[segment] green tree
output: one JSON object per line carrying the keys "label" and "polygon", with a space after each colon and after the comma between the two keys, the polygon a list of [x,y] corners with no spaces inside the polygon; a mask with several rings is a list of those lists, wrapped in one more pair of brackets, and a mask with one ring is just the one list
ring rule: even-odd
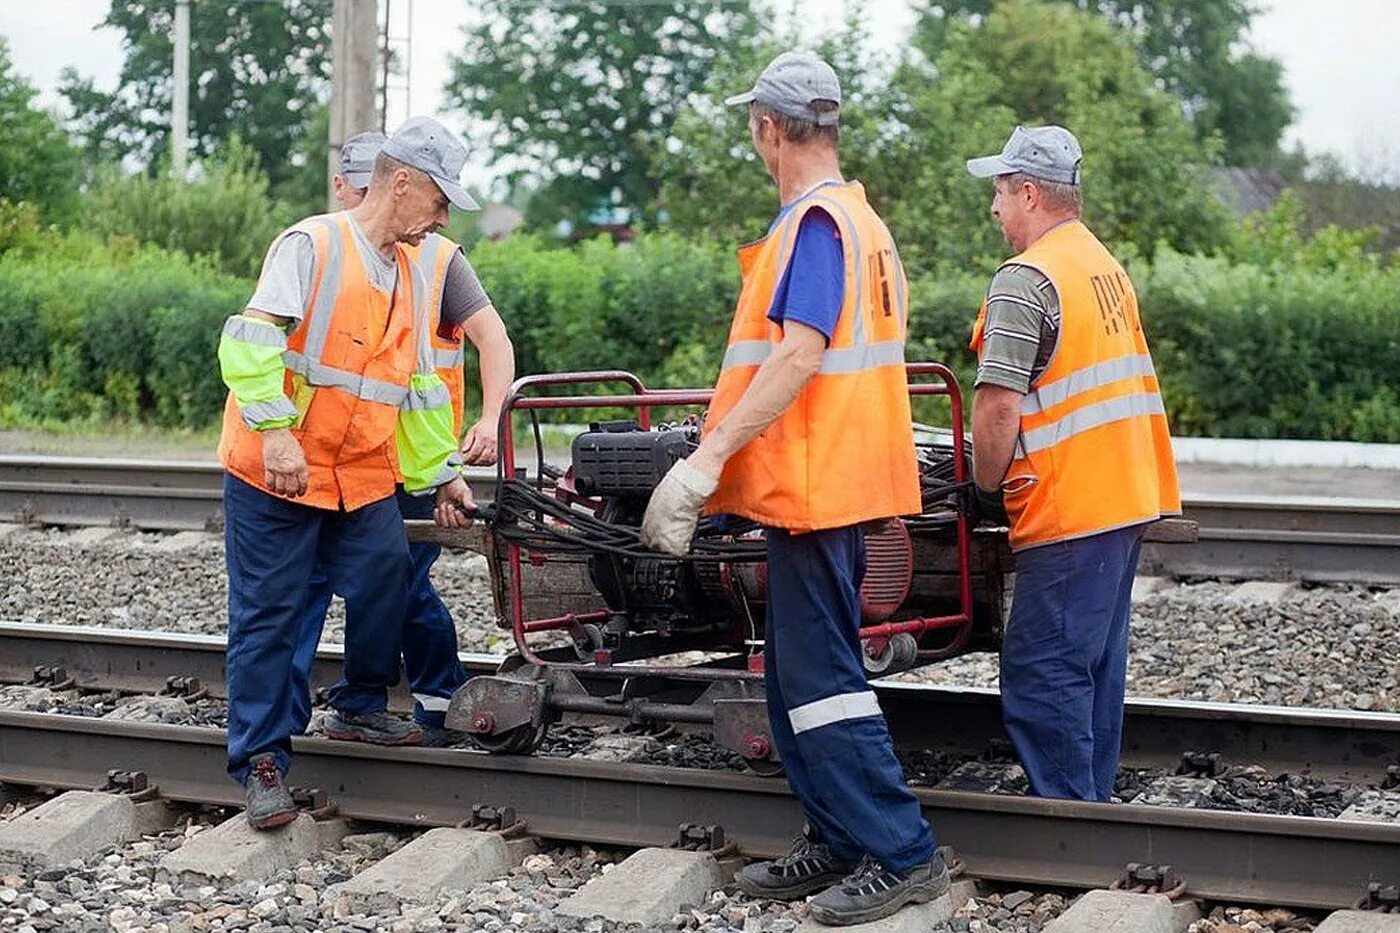
{"label": "green tree", "polygon": [[88,200],[87,223],[94,232],[109,237],[127,237],[191,256],[209,257],[226,273],[247,277],[256,276],[266,249],[280,230],[293,219],[287,207],[269,197],[269,183],[251,148],[236,137],[203,163],[195,181],[189,182],[174,178],[169,172],[124,175],[112,168],[100,176]]}
{"label": "green tree", "polygon": [[[1283,79],[1281,62],[1252,50],[1245,37],[1256,8],[1250,0],[1063,0],[1082,10],[1099,14],[1133,34],[1142,63],[1161,81],[1164,88],[1182,100],[1199,140],[1218,134],[1224,141],[1223,159],[1231,165],[1253,165],[1270,161],[1278,152],[1282,133],[1292,120],[1293,111]],[[935,59],[957,14],[986,16],[998,7],[998,0],[920,0],[915,45]]]}
{"label": "green tree", "polygon": [[[197,0],[190,5],[190,143],[194,157],[207,156],[236,135],[250,145],[276,187],[286,183],[307,167],[291,157],[309,133],[328,86],[330,0]],[[133,158],[145,165],[156,165],[168,150],[173,63],[172,30],[175,0],[114,0],[100,27],[121,31],[126,56],[116,90],[108,93],[70,68],[64,72],[60,89],[73,110],[75,127],[99,163]]]}
{"label": "green tree", "polygon": [[630,4],[596,0],[526,4],[510,0],[486,0],[482,24],[467,31],[462,51],[454,57],[446,91],[465,113],[486,123],[484,138],[496,166],[507,166],[511,183],[532,175],[541,183],[530,203],[526,218],[537,225],[564,218],[577,219],[604,205],[616,205],[648,218],[655,208],[654,154],[667,143],[676,117],[718,62],[742,49],[758,27],[748,0],[675,0]]}
{"label": "green tree", "polygon": [[[1142,253],[1152,253],[1160,239],[1184,251],[1215,248],[1225,240],[1226,214],[1204,180],[1203,166],[1216,158],[1213,142],[1198,143],[1175,98],[1157,89],[1122,32],[1104,19],[1061,4],[1003,3],[983,18],[959,17],[946,26],[937,60],[907,59],[889,77],[869,63],[849,61],[837,69],[843,81],[842,146],[844,172],[865,182],[868,196],[890,225],[912,272],[948,267],[988,269],[1007,254],[999,230],[987,215],[990,186],[965,174],[966,158],[998,151],[1015,123],[1060,123],[1073,129],[1085,147],[1086,219],[1104,238]],[[762,62],[748,61],[741,76],[717,71],[694,109],[677,123],[677,144],[665,160],[664,204],[676,227],[737,242],[761,234],[774,209],[772,190],[750,148],[741,112],[725,115],[719,101],[734,88],[747,86]],[[828,50],[860,48],[859,31],[828,40]]]}
{"label": "green tree", "polygon": [[62,222],[71,216],[78,202],[80,154],[51,115],[33,106],[38,91],[24,78],[14,73],[7,42],[0,37],[0,200],[31,203],[49,222]]}

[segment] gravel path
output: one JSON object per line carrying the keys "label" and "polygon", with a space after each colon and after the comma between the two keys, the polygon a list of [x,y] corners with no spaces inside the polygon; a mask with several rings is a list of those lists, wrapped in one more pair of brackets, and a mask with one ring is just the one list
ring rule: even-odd
{"label": "gravel path", "polygon": [[[1277,604],[1237,600],[1233,595],[1234,585],[1214,582],[1172,587],[1149,596],[1134,607],[1128,677],[1129,695],[1211,701],[1400,712],[1400,669],[1393,646],[1400,635],[1400,615],[1374,593],[1356,586],[1331,586],[1297,591]],[[932,667],[896,675],[895,679],[926,683],[991,687],[998,685],[997,658],[991,653],[975,653]]]}
{"label": "gravel path", "polygon": [[[1231,584],[1204,583],[1172,587],[1152,595],[1135,608],[1128,693],[1140,696],[1400,712],[1400,665],[1396,665],[1394,646],[1400,635],[1400,614],[1378,595],[1359,587],[1338,586],[1301,590],[1278,604],[1237,601]],[[223,634],[226,594],[221,540],[212,536],[196,546],[173,552],[161,547],[169,536],[125,532],[100,543],[82,544],[82,534],[52,530],[22,530],[0,540],[0,619],[8,620]],[[495,626],[485,561],[477,555],[445,553],[434,567],[434,581],[456,619],[462,650],[505,652],[511,645],[508,634]],[[993,687],[998,682],[995,655],[976,654],[897,676],[919,682]],[[338,599],[333,604],[322,640],[337,643],[343,636],[343,612]]]}

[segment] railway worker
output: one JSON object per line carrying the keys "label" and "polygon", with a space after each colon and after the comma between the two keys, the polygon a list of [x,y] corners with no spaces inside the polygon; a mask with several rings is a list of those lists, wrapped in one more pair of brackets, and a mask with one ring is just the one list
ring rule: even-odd
{"label": "railway worker", "polygon": [[972,419],[976,492],[985,509],[1007,523],[1017,566],[1014,598],[1002,648],[1000,680],[1005,724],[1036,795],[1110,801],[1119,758],[1128,647],[1131,592],[1145,524],[1180,512],[1180,500],[1167,423],[1132,284],[1117,261],[1081,220],[1080,145],[1062,126],[1017,127],[1000,154],[967,161],[970,174],[994,179],[991,209],[1015,255],[996,271],[972,334],[979,360]]}
{"label": "railway worker", "polygon": [[447,222],[449,203],[465,210],[476,206],[457,181],[466,154],[463,145],[432,119],[414,118],[394,133],[377,159],[367,197],[351,211],[308,218],[285,231],[270,247],[257,288],[243,313],[228,319],[218,351],[223,377],[230,390],[218,452],[225,469],[224,496],[230,621],[226,662],[229,694],[228,773],[247,788],[247,820],[261,830],[294,820],[295,808],[283,781],[290,764],[293,651],[312,572],[319,562],[347,604],[345,677],[331,690],[332,721],[378,744],[416,744],[420,732],[386,712],[387,688],[397,682],[404,605],[408,596],[410,559],[394,494],[396,452],[409,489],[436,489],[435,517],[443,526],[464,527],[472,501],[466,482],[449,465],[457,446],[433,380],[419,373],[411,247]]}
{"label": "railway worker", "polygon": [[885,720],[862,670],[859,589],[865,566],[862,524],[921,511],[904,354],[907,319],[905,282],[894,241],[857,182],[844,180],[838,161],[839,80],[828,64],[810,54],[780,54],[762,73],[753,89],[726,102],[746,105],[751,141],[777,186],[781,207],[764,240],[739,249],[742,288],[702,442],[692,456],[676,464],[653,493],[642,527],[643,540],[664,551],[682,555],[690,545],[700,510],[751,517],[766,530],[768,590],[764,662],[770,725],[792,789],[802,804],[808,824],[786,858],[747,866],[739,877],[742,889],[757,896],[795,900],[818,891],[809,908],[820,922],[843,925],[873,920],[941,895],[949,886],[946,867],[894,754]]}
{"label": "railway worker", "polygon": [[[430,312],[428,327],[418,338],[431,341],[423,350],[432,357],[434,370],[450,392],[454,438],[462,435],[464,411],[463,337],[471,342],[478,354],[483,403],[481,415],[462,437],[460,451],[463,465],[490,465],[496,463],[498,417],[515,371],[514,350],[505,326],[459,245],[434,232],[418,247],[406,247],[426,288],[424,310]],[[423,746],[443,746],[449,741],[444,722],[448,701],[468,677],[459,660],[456,627],[450,612],[432,585],[430,571],[442,550],[437,544],[409,543],[410,587],[403,633],[403,661],[414,703],[413,720],[420,728]],[[318,566],[300,626],[294,662],[293,734],[304,733],[311,715],[310,674],[332,593],[328,577]],[[340,171],[332,177],[333,197],[347,209],[357,207],[367,194],[376,158],[386,139],[380,132],[364,132],[347,139],[341,149]],[[395,495],[403,518],[430,519],[435,505],[430,497],[408,494],[400,482]]]}

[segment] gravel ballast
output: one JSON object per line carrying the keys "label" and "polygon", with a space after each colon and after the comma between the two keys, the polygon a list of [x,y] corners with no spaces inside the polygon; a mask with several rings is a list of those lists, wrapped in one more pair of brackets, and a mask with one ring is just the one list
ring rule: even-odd
{"label": "gravel ballast", "polygon": [[[1302,589],[1276,604],[1235,599],[1235,584],[1209,582],[1164,588],[1135,606],[1128,691],[1136,696],[1382,711],[1400,711],[1400,671],[1394,663],[1394,645],[1400,634],[1400,616],[1381,595],[1353,585]],[[168,536],[128,531],[95,544],[78,544],[72,531],[25,529],[0,539],[0,620],[222,634],[226,627],[226,589],[221,538],[212,535],[198,545],[173,553],[155,547]],[[495,626],[485,559],[475,554],[445,552],[433,569],[434,581],[456,620],[462,651],[506,652],[511,647],[509,634]],[[998,681],[995,655],[975,654],[896,676],[916,682],[994,687]],[[343,640],[343,607],[334,601],[322,640],[334,643]]]}

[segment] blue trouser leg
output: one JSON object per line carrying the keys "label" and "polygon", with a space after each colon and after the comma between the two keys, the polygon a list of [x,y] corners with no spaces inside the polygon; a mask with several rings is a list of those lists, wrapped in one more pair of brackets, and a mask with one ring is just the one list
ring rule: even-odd
{"label": "blue trouser leg", "polygon": [[328,575],[318,562],[307,583],[308,591],[298,625],[293,659],[292,734],[303,734],[311,720],[312,702],[310,677],[326,616],[333,595]]}
{"label": "blue trouser leg", "polygon": [[868,852],[893,871],[903,871],[930,858],[937,843],[905,781],[882,714],[861,665],[859,587],[865,563],[862,530],[852,527],[796,535],[768,529],[768,596],[765,653],[766,683],[774,740],[787,767],[791,786],[808,819],[840,857],[853,858]]}
{"label": "blue trouser leg", "polygon": [[[452,616],[431,583],[430,570],[442,551],[436,544],[411,543],[408,550],[412,567],[403,638],[404,669],[415,701],[413,716],[417,723],[442,728],[448,703],[455,690],[467,681],[467,675],[457,654],[457,633]],[[433,496],[410,496],[399,487],[396,497],[400,511],[404,519],[431,519],[435,500]]]}
{"label": "blue trouser leg", "polygon": [[1096,686],[1093,710],[1094,757],[1093,768],[1096,798],[1101,801],[1110,801],[1114,792],[1120,754],[1128,656],[1132,589],[1141,551],[1142,528],[1124,530],[1132,535],[1127,543],[1128,553],[1121,566],[1112,619],[1105,643],[1105,649],[1092,673]]}
{"label": "blue trouser leg", "polygon": [[1140,550],[1141,525],[1077,540],[1050,544],[1018,552],[1014,598],[1001,653],[1001,687],[1004,723],[1025,769],[1033,793],[1045,797],[1107,801],[1111,795],[1120,750],[1122,707],[1125,688],[1131,584]]}
{"label": "blue trouser leg", "polygon": [[409,565],[407,542],[397,504],[392,495],[348,513],[338,513],[323,537],[319,557],[330,578],[332,589],[343,597],[346,608],[344,677],[330,690],[329,703],[337,712],[361,714],[383,710],[387,705],[387,689],[398,682],[404,611],[408,593]]}
{"label": "blue trouser leg", "polygon": [[320,532],[332,514],[271,495],[228,475],[224,476],[225,552],[229,583],[229,625],[226,670],[228,694],[228,772],[237,782],[244,782],[252,755],[272,752],[284,774],[290,766],[290,743],[292,659],[307,579],[315,565]]}

